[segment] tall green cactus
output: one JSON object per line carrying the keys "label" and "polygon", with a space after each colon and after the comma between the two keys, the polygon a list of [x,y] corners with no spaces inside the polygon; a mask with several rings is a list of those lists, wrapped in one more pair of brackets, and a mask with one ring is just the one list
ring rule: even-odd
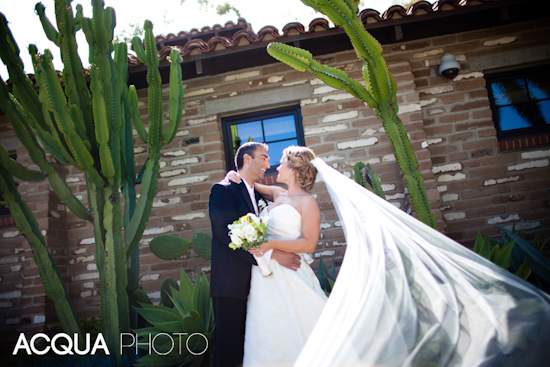
{"label": "tall green cactus", "polygon": [[[4,191],[19,232],[26,237],[34,251],[34,258],[48,297],[54,301],[61,322],[67,333],[83,333],[58,271],[39,229],[36,220],[17,192],[12,175],[22,180],[39,181],[47,177],[52,188],[62,202],[78,217],[93,222],[96,252],[96,263],[99,274],[101,301],[101,318],[105,326],[105,338],[112,351],[119,351],[120,333],[137,327],[134,317],[131,326],[128,294],[137,294],[139,275],[139,252],[137,247],[148,221],[157,187],[157,180],[161,147],[174,139],[182,114],[183,87],[179,53],[174,49],[170,56],[170,121],[164,133],[160,74],[158,70],[158,55],[150,21],[145,22],[145,49],[139,37],[134,40],[138,55],[148,68],[149,98],[149,132],[143,127],[137,108],[137,96],[134,86],[128,87],[128,56],[126,43],[113,44],[113,34],[116,23],[115,12],[111,7],[104,8],[103,0],[92,0],[93,18],[87,18],[82,15],[82,7],[78,4],[76,16],[72,13],[71,0],[55,0],[56,27],[45,17],[43,4],[35,6],[46,34],[60,49],[64,67],[61,80],[53,66],[51,52],[46,50],[40,55],[33,44],[29,48],[40,90],[36,92],[31,81],[24,72],[17,45],[8,27],[6,18],[0,12],[0,57],[8,69],[12,90],[0,78],[0,107],[7,115],[15,133],[40,171],[31,171],[9,158],[5,149],[0,148],[0,189]],[[78,200],[49,161],[43,147],[62,164],[70,164],[85,173],[88,197],[88,207]],[[149,155],[141,176],[136,180],[131,117],[140,138],[148,145]],[[84,31],[90,50],[90,66],[89,79],[85,74],[77,49],[75,34],[80,29]],[[141,183],[140,198],[136,201],[136,182]],[[121,204],[121,187],[124,198],[124,209]]]}
{"label": "tall green cactus", "polygon": [[363,64],[363,76],[366,87],[350,77],[343,71],[323,65],[316,61],[309,52],[298,48],[278,43],[271,43],[268,47],[268,53],[276,59],[285,63],[299,71],[308,71],[313,74],[333,88],[344,89],[355,97],[363,100],[374,110],[376,117],[381,120],[398,163],[404,175],[405,182],[411,198],[412,203],[419,219],[433,228],[437,228],[436,218],[432,212],[423,184],[423,180],[418,168],[418,163],[404,127],[398,115],[398,106],[396,98],[397,86],[382,56],[382,48],[379,42],[366,31],[358,14],[358,0],[302,0],[303,3],[328,16],[335,25],[343,27],[351,41],[357,56]]}

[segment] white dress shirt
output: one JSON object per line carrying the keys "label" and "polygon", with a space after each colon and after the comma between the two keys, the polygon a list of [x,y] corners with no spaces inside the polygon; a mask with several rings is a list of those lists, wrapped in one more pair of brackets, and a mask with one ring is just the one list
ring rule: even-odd
{"label": "white dress shirt", "polygon": [[[256,215],[259,216],[259,213],[257,204],[255,196],[255,190],[253,186],[251,187],[245,179],[239,174],[246,187],[252,202]],[[273,250],[268,250],[268,251],[264,253],[264,257],[266,260],[267,264],[269,264],[270,260]]]}

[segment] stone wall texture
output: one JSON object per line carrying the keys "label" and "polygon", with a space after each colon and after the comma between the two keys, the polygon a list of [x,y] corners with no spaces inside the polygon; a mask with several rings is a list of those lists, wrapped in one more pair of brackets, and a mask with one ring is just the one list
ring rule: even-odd
{"label": "stone wall texture", "polygon": [[[494,224],[525,230],[529,236],[540,230],[542,239],[550,236],[549,145],[501,152],[492,118],[484,75],[495,67],[490,61],[504,54],[528,52],[544,46],[550,30],[550,18],[537,21],[384,46],[384,55],[398,85],[399,114],[408,132],[417,157],[431,206],[438,220],[438,227],[444,234],[470,247],[479,231],[483,235],[498,235]],[[157,235],[167,233],[189,238],[197,231],[210,232],[208,201],[210,186],[223,178],[226,172],[221,121],[226,116],[290,105],[300,105],[306,144],[336,169],[351,177],[354,164],[360,161],[370,164],[379,177],[389,202],[406,211],[411,210],[404,183],[381,123],[365,103],[340,90],[329,87],[308,73],[301,73],[275,61],[270,65],[185,81],[184,113],[176,139],[162,151],[158,190],[147,228],[140,245],[141,262],[140,283],[154,301],[158,301],[160,285],[166,277],[177,278],[181,266],[191,274],[199,269],[208,273],[211,264],[190,251],[180,258],[170,261],[159,260],[149,251],[148,243]],[[66,210],[46,183],[32,184],[21,182],[19,190],[36,215],[54,257],[66,281],[68,291],[79,316],[85,319],[98,311],[100,300],[92,226]],[[0,227],[0,328],[3,332],[0,342],[14,339],[19,332],[32,332],[55,326],[56,318],[52,303],[46,298],[28,243],[20,236],[14,226]],[[315,255],[315,269],[321,255],[328,261],[333,254],[338,265],[342,262],[346,246],[342,228],[324,185],[321,181],[313,191],[322,210],[322,232]],[[346,71],[351,77],[362,80],[361,66],[352,50],[318,57],[319,62]],[[451,81],[435,74],[443,53],[454,53],[462,67],[459,76]],[[83,173],[71,167],[59,166],[74,193],[86,204],[87,200]],[[135,152],[138,169],[146,161],[147,149],[135,134]],[[138,94],[143,121],[147,124],[147,90],[141,90]],[[30,161],[24,149],[18,149],[18,160],[25,165]],[[0,140],[12,136],[3,121]],[[191,138],[199,138],[199,143],[187,142]],[[168,104],[168,87],[163,90]],[[259,102],[253,96],[265,96]],[[298,92],[300,97],[287,100]]]}

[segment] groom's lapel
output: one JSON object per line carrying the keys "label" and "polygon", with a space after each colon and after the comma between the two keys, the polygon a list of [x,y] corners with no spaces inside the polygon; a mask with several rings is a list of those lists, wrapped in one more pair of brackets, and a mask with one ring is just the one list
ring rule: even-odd
{"label": "groom's lapel", "polygon": [[242,181],[241,183],[237,185],[247,204],[251,213],[255,213],[255,210],[249,194],[245,184]]}

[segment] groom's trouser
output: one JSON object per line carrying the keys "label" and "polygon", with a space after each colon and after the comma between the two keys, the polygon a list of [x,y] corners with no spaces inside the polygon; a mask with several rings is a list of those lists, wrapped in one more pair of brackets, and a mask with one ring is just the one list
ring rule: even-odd
{"label": "groom's trouser", "polygon": [[215,317],[215,348],[214,367],[229,367],[242,366],[244,351],[244,339],[245,329],[246,309],[247,301],[234,298],[213,297],[213,305]]}

